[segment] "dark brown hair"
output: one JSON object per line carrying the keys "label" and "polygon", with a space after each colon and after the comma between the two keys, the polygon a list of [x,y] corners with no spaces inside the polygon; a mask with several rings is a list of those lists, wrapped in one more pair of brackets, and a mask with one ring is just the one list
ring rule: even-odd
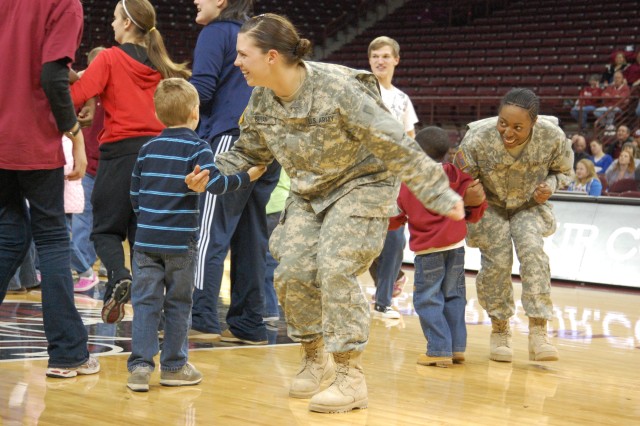
{"label": "dark brown hair", "polygon": [[278,51],[279,54],[283,56],[286,63],[291,65],[299,63],[311,53],[312,48],[311,43],[308,39],[300,37],[296,29],[288,19],[282,16],[270,13],[267,13],[253,17],[244,23],[240,29],[240,33],[244,33],[252,37],[257,47],[265,53],[272,49]]}
{"label": "dark brown hair", "polygon": [[243,22],[249,19],[253,14],[253,0],[227,0],[227,6],[220,13],[220,14],[216,20],[225,20],[238,21]]}
{"label": "dark brown hair", "polygon": [[530,118],[534,122],[537,118],[539,111],[539,99],[532,90],[524,88],[515,88],[511,90],[502,98],[499,109],[506,105],[514,105],[527,110]]}

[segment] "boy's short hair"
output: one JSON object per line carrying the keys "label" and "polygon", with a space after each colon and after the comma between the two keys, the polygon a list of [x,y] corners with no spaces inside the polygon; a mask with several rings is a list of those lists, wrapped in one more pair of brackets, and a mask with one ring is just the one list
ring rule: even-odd
{"label": "boy's short hair", "polygon": [[198,92],[192,84],[181,78],[168,78],[162,80],[156,89],[154,96],[154,103],[157,117],[166,127],[183,125],[189,121],[193,108],[199,105],[199,99]]}
{"label": "boy's short hair", "polygon": [[416,135],[415,139],[426,154],[435,161],[442,162],[449,151],[450,145],[448,133],[440,127],[434,126],[430,126],[420,130]]}
{"label": "boy's short hair", "polygon": [[594,81],[594,80],[599,82],[601,77],[601,76],[597,74],[593,74],[589,77],[588,82]]}
{"label": "boy's short hair", "polygon": [[385,46],[390,46],[392,50],[394,58],[398,58],[400,53],[400,47],[397,41],[389,37],[385,36],[381,36],[376,38],[369,44],[368,51],[368,56],[371,57],[371,53],[373,50],[377,50]]}
{"label": "boy's short hair", "polygon": [[91,63],[100,52],[106,49],[106,48],[102,46],[98,46],[94,48],[89,52],[88,51],[87,58],[88,62]]}

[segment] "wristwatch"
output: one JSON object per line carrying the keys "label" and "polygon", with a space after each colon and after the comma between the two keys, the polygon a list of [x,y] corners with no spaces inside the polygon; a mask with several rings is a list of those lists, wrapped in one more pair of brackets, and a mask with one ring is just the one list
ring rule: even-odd
{"label": "wristwatch", "polygon": [[[69,138],[73,138],[81,131],[81,127],[78,121],[72,128],[72,129],[63,133]],[[75,131],[74,129],[75,127]]]}

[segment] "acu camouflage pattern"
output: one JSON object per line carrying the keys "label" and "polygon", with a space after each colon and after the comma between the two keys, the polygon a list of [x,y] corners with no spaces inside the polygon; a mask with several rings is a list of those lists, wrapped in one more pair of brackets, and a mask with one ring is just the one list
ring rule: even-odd
{"label": "acu camouflage pattern", "polygon": [[280,225],[274,231],[270,243],[271,252],[280,263],[275,273],[275,284],[287,318],[290,337],[308,342],[323,333],[327,352],[340,352],[363,349],[368,337],[369,307],[356,279],[357,275],[364,272],[382,249],[389,217],[397,213],[396,199],[399,188],[398,175],[428,208],[441,213],[449,212],[460,198],[449,186],[448,179],[439,165],[426,156],[414,140],[405,135],[403,126],[384,108],[374,74],[337,65],[305,62],[307,76],[296,99],[284,108],[270,89],[256,86],[240,122],[241,134],[232,149],[215,157],[221,172],[229,174],[277,159],[291,179],[291,194]]}
{"label": "acu camouflage pattern", "polygon": [[222,172],[228,174],[246,169],[253,165],[270,163],[274,157],[291,178],[291,191],[311,203],[316,213],[321,212],[356,187],[371,186],[353,206],[353,210],[364,216],[391,216],[397,214],[396,199],[399,188],[396,176],[400,177],[418,198],[430,209],[439,213],[447,213],[461,197],[449,188],[448,180],[440,167],[425,154],[414,140],[405,135],[403,127],[386,109],[381,100],[375,76],[368,72],[355,70],[337,65],[311,62],[305,62],[307,76],[296,99],[285,109],[269,88],[255,87],[240,123],[241,134],[232,149],[216,156],[216,164]]}
{"label": "acu camouflage pattern", "polygon": [[324,337],[325,351],[332,352],[363,351],[368,339],[370,318],[369,305],[355,277],[365,272],[382,249],[389,219],[381,217],[362,217],[353,215],[351,206],[358,200],[358,187],[323,212],[317,215],[307,201],[293,194],[288,199],[279,224],[270,238],[270,251],[279,263],[274,275],[274,281],[279,300],[287,320],[288,334],[294,341],[312,341],[320,336]]}
{"label": "acu camouflage pattern", "polygon": [[539,116],[531,139],[517,160],[508,153],[496,128],[497,117],[471,123],[454,161],[458,167],[481,181],[484,187],[489,206],[481,220],[475,224],[468,223],[467,244],[472,247],[479,247],[481,254],[481,268],[476,281],[479,302],[492,318],[507,319],[514,315],[515,309],[511,276],[514,248],[520,262],[520,274],[522,281],[522,303],[528,317],[552,319],[552,302],[550,296],[550,279],[549,260],[543,248],[543,238],[554,233],[556,224],[551,205],[547,203],[539,204],[532,199],[536,185],[544,181],[554,190],[569,180],[573,172],[573,153],[568,140],[562,131],[553,121],[553,117]]}

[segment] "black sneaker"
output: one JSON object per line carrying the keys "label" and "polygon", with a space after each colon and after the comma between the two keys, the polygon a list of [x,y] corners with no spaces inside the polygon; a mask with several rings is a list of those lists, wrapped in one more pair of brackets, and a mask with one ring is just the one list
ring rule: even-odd
{"label": "black sneaker", "polygon": [[114,286],[110,296],[104,304],[101,314],[103,322],[108,323],[117,323],[123,319],[125,312],[124,305],[129,301],[131,288],[131,279],[127,278],[118,281]]}

